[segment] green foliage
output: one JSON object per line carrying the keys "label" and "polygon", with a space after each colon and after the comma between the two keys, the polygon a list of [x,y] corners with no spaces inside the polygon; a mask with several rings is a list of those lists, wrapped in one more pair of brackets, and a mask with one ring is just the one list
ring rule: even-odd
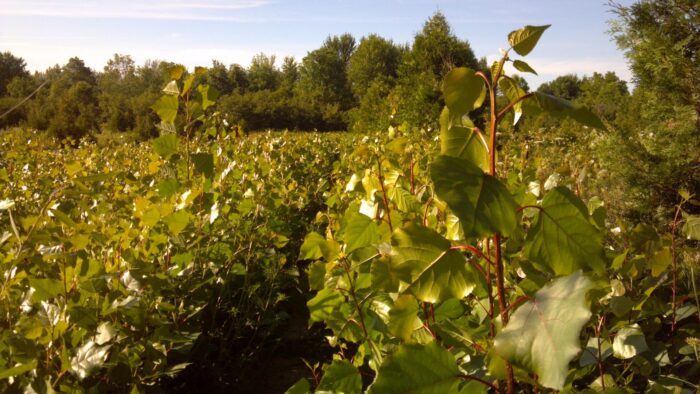
{"label": "green foliage", "polygon": [[[342,163],[350,172],[325,195],[326,207],[317,214],[316,229],[308,234],[300,251],[300,259],[313,261],[308,266],[309,287],[318,293],[309,301],[310,325],[325,323],[329,343],[337,351],[333,359],[346,361],[348,375],[355,376],[351,364],[374,380],[362,388],[372,392],[525,392],[555,389],[564,392],[647,390],[665,383],[673,390],[692,389],[699,370],[686,338],[698,336],[697,307],[691,299],[694,278],[679,284],[680,245],[677,235],[660,237],[650,225],[633,228],[606,219],[605,204],[598,198],[581,199],[581,189],[588,184],[582,174],[571,180],[574,169],[566,167],[543,183],[536,178],[537,173],[498,141],[518,138],[509,134],[509,127],[530,127],[532,120],[554,115],[562,125],[582,124],[575,131],[586,130],[591,139],[611,129],[584,106],[540,92],[530,93],[517,79],[504,75],[502,65],[511,60],[510,53],[530,53],[546,27],[525,27],[510,34],[510,47],[488,75],[464,67],[447,71],[442,85],[445,103],[440,120],[439,152],[433,135],[412,133],[401,126],[367,138]],[[614,99],[626,95],[625,86],[612,76],[597,75],[587,81],[579,99],[593,101],[595,96]],[[695,217],[684,211],[696,203],[692,192],[683,192],[673,229],[694,234]],[[484,102],[495,103],[494,114],[482,119],[488,127],[477,127],[469,115],[479,117]],[[502,126],[510,117],[527,119],[515,126]],[[324,387],[330,387],[332,378],[324,376]],[[526,143],[539,135],[522,137]]]}
{"label": "green foliage", "polygon": [[[261,134],[242,140],[221,124],[214,138],[196,133],[191,141],[195,175],[188,180],[184,141],[175,134],[165,134],[148,145],[118,142],[105,148],[84,142],[68,148],[35,132],[22,131],[2,133],[0,168],[20,168],[29,162],[26,171],[0,172],[1,183],[16,185],[0,193],[0,234],[11,233],[11,238],[0,235],[0,261],[10,274],[1,283],[3,333],[0,337],[0,372],[5,379],[0,382],[0,391],[9,392],[42,387],[45,381],[59,391],[118,391],[126,387],[135,390],[193,388],[198,380],[188,381],[194,374],[212,382],[246,366],[283,331],[289,321],[287,296],[299,293],[298,272],[293,264],[304,233],[328,184],[317,180],[328,178],[335,169],[327,159],[339,149],[348,151],[354,143],[342,136],[328,135],[322,141],[316,135]],[[347,377],[348,387],[358,387],[359,372]],[[333,378],[329,387],[339,387]]]}
{"label": "green foliage", "polygon": [[26,77],[30,76],[26,69],[26,62],[21,58],[17,57],[8,51],[0,53],[0,96],[4,96],[8,91],[8,85],[13,79]]}

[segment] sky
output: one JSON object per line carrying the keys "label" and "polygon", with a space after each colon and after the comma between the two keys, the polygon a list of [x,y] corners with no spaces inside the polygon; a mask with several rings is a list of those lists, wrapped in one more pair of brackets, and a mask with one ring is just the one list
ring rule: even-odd
{"label": "sky", "polygon": [[[350,32],[356,39],[374,33],[399,43],[410,43],[428,18],[438,11],[444,13],[456,36],[469,42],[476,56],[494,60],[499,56],[499,48],[507,48],[507,33],[525,25],[553,25],[544,34],[535,50],[524,59],[538,72],[538,76],[525,75],[532,88],[569,72],[582,76],[598,72],[613,71],[624,80],[630,80],[631,75],[622,52],[618,50],[608,33],[608,21],[614,18],[606,0],[283,0],[0,0],[0,51],[9,51],[25,60],[30,71],[41,71],[56,64],[64,65],[70,57],[77,56],[93,69],[100,71],[114,53],[129,54],[139,65],[148,60],[170,60],[190,67],[209,66],[214,58],[226,64],[238,63],[246,67],[254,55],[261,52],[276,56],[280,65],[283,56],[293,56],[299,61],[309,52],[321,46],[326,37]],[[626,6],[634,0],[617,0]]]}

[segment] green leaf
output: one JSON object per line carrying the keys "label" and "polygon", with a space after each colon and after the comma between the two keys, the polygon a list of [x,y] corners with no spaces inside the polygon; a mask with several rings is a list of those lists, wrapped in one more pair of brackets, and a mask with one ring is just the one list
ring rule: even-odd
{"label": "green leaf", "polygon": [[499,80],[499,86],[506,96],[511,103],[515,102],[517,103],[513,106],[514,116],[514,120],[513,124],[517,124],[523,113],[523,101],[517,101],[521,98],[527,94],[514,80],[510,78],[505,77]]}
{"label": "green leaf", "polygon": [[458,376],[460,373],[453,355],[434,342],[425,345],[417,344],[407,344],[400,346],[396,352],[390,357],[386,358],[383,364],[379,366],[375,380],[369,388],[368,394],[384,394],[403,393],[426,394],[441,394],[456,393],[459,380]]}
{"label": "green leaf", "polygon": [[446,105],[454,115],[463,115],[480,107],[485,99],[486,93],[486,86],[484,81],[471,69],[463,67],[454,68],[445,76],[442,87]]}
{"label": "green leaf", "polygon": [[178,97],[169,95],[163,95],[150,107],[159,117],[163,122],[172,123],[174,122],[177,116],[179,105]]}
{"label": "green leaf", "polygon": [[419,309],[417,300],[412,295],[400,295],[394,302],[394,304],[389,311],[389,317],[388,328],[390,333],[403,340],[408,341],[414,331],[422,326],[421,320],[417,316]]}
{"label": "green leaf", "polygon": [[203,152],[199,152],[192,155],[192,162],[194,163],[195,171],[203,174],[207,178],[212,178],[214,173],[214,162],[212,153]]}
{"label": "green leaf", "polygon": [[668,266],[672,264],[672,256],[669,248],[665,247],[656,253],[654,255],[649,261],[651,270],[652,277],[657,277],[667,270]]}
{"label": "green leaf", "polygon": [[615,357],[622,359],[629,359],[647,350],[648,350],[644,334],[638,324],[635,324],[624,327],[619,330],[618,331],[613,342],[613,350]]}
{"label": "green leaf", "polygon": [[534,26],[528,25],[518,30],[512,31],[508,36],[508,40],[511,47],[521,56],[525,56],[533,50],[544,31],[552,25]]}
{"label": "green leaf", "polygon": [[621,318],[627,316],[629,312],[636,304],[629,298],[625,296],[612,296],[610,300],[610,309],[616,316]]}
{"label": "green leaf", "polygon": [[692,215],[687,217],[683,228],[683,232],[688,239],[700,240],[700,216],[696,215]]}
{"label": "green leaf", "polygon": [[605,268],[604,254],[601,234],[589,221],[587,209],[581,200],[565,187],[557,187],[546,194],[542,202],[541,208],[534,225],[530,228],[526,239],[524,252],[531,261],[540,263],[548,267],[557,275],[568,275],[584,267],[589,267],[598,272],[603,272]]}
{"label": "green leaf", "polygon": [[0,211],[5,210],[7,210],[14,207],[15,206],[15,202],[12,200],[6,199],[4,200],[0,200]]}
{"label": "green leaf", "polygon": [[513,63],[514,68],[518,70],[518,71],[531,73],[537,75],[538,75],[536,71],[527,63],[523,61],[519,60],[514,60]]}
{"label": "green leaf", "polygon": [[165,199],[169,198],[178,192],[180,185],[176,178],[170,178],[169,179],[165,179],[159,182],[157,187],[159,196]]}
{"label": "green leaf", "polygon": [[183,84],[183,88],[181,94],[184,97],[190,90],[195,80],[196,75],[194,74],[190,74],[192,75],[188,75]]}
{"label": "green leaf", "polygon": [[219,92],[213,87],[208,85],[200,85],[196,87],[199,94],[198,97],[200,100],[201,109],[205,110],[211,106],[215,104],[216,100],[219,96]]}
{"label": "green leaf", "polygon": [[605,126],[597,116],[589,110],[583,107],[574,104],[564,99],[540,92],[533,92],[533,95],[526,101],[530,104],[534,104],[539,109],[553,116],[561,118],[566,117],[570,118],[584,125],[601,130],[606,130]]}
{"label": "green leaf", "polygon": [[317,293],[315,297],[314,297],[306,303],[310,313],[310,323],[322,321],[331,316],[334,311],[344,302],[344,297],[338,292],[333,289],[325,288]]}
{"label": "green leaf", "polygon": [[179,88],[177,84],[177,81],[173,80],[172,79],[161,91],[167,95],[171,95],[178,96],[180,93]]}
{"label": "green leaf", "polygon": [[64,288],[62,280],[50,279],[42,279],[29,277],[29,282],[30,286],[35,290],[32,295],[32,299],[36,302],[38,302],[53,298],[60,294],[64,292]]}
{"label": "green leaf", "polygon": [[381,291],[392,292],[397,292],[400,284],[399,273],[393,272],[391,268],[391,263],[388,257],[383,257],[373,261],[370,267],[371,285],[372,289]]}
{"label": "green leaf", "polygon": [[431,176],[437,196],[446,203],[460,220],[466,238],[479,238],[498,233],[508,236],[514,231],[518,223],[516,212],[518,207],[508,190],[500,181],[493,177],[484,173],[481,169],[466,160],[440,155],[431,165]]}
{"label": "green leaf", "polygon": [[36,359],[27,363],[18,365],[18,366],[0,371],[0,379],[4,379],[16,376],[30,371],[36,368],[38,363]]}
{"label": "green leaf", "polygon": [[191,216],[188,212],[184,210],[180,210],[170,215],[163,220],[172,234],[178,235],[184,230],[191,220]]}
{"label": "green leaf", "polygon": [[324,256],[323,250],[326,246],[326,239],[321,235],[315,232],[309,232],[305,237],[302,245],[300,249],[300,254],[298,260],[317,260],[323,258]]}
{"label": "green leaf", "polygon": [[371,245],[379,240],[379,232],[376,223],[368,217],[359,213],[353,213],[346,217],[347,221],[344,227],[343,240],[346,244],[345,252],[348,254],[359,248]]}
{"label": "green leaf", "polygon": [[305,378],[301,378],[292,386],[284,393],[287,394],[307,394],[311,393],[311,388],[309,383],[307,379]]}
{"label": "green leaf", "polygon": [[152,141],[152,145],[154,150],[158,155],[167,160],[174,154],[178,152],[179,144],[179,140],[176,134],[164,134]]}
{"label": "green leaf", "polygon": [[181,78],[184,73],[185,73],[186,69],[183,65],[176,65],[171,67],[168,71],[171,79],[178,80]]}
{"label": "green leaf", "polygon": [[70,363],[71,369],[77,376],[80,380],[84,379],[97,369],[101,368],[105,363],[110,346],[97,346],[94,342],[90,341],[78,349],[76,356],[72,358]]}
{"label": "green leaf", "polygon": [[475,287],[479,278],[462,254],[458,251],[450,249],[450,242],[433,230],[410,222],[406,227],[395,230],[392,236],[393,254],[391,264],[391,269],[408,287],[401,292],[410,292],[422,301],[434,303],[438,303],[452,297],[460,299],[470,294]]}
{"label": "green leaf", "polygon": [[[598,359],[604,360],[612,354],[612,350],[610,342],[604,338],[593,337],[588,340],[586,347],[583,352],[580,358],[579,365],[582,367],[589,365],[597,364]],[[599,346],[598,341],[600,341],[600,354],[598,348]]]}
{"label": "green leaf", "polygon": [[362,390],[362,380],[358,369],[348,361],[344,360],[334,360],[332,364],[327,367],[317,389],[319,392],[342,393],[360,393]]}
{"label": "green leaf", "polygon": [[473,123],[466,117],[452,118],[449,108],[445,107],[441,114],[440,120],[441,132],[440,136],[441,148],[441,154],[466,160],[485,171],[488,170],[488,153],[486,148],[486,144],[475,131]]}
{"label": "green leaf", "polygon": [[562,389],[568,372],[568,363],[580,352],[579,336],[581,330],[592,314],[586,305],[585,296],[591,282],[579,271],[569,276],[558,278],[537,292],[534,298],[517,309],[504,329],[495,337],[494,344],[496,353],[510,362],[538,375],[538,380],[543,386],[558,390]]}

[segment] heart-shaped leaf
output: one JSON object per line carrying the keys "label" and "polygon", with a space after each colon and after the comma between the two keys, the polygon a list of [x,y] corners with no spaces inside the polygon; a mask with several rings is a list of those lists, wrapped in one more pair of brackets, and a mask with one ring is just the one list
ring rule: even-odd
{"label": "heart-shaped leaf", "polygon": [[548,267],[557,275],[568,275],[584,267],[589,267],[599,272],[604,271],[605,265],[601,234],[589,221],[587,210],[583,202],[566,187],[557,187],[546,194],[542,202],[535,224],[531,226],[526,239],[525,254],[531,260],[542,264]]}
{"label": "heart-shaped leaf", "polygon": [[469,161],[440,154],[431,165],[431,176],[437,196],[447,204],[460,220],[466,238],[478,238],[500,233],[507,236],[513,232],[517,225],[517,205],[505,186],[496,178],[486,174],[478,167]]}
{"label": "heart-shaped leaf", "polygon": [[445,99],[445,103],[452,113],[456,115],[463,115],[476,109],[482,105],[486,95],[486,86],[484,81],[471,69],[463,67],[458,67],[452,69],[445,77],[443,83],[443,91]]}
{"label": "heart-shaped leaf", "polygon": [[504,329],[495,337],[494,344],[497,354],[512,363],[537,374],[539,381],[543,386],[558,390],[562,389],[567,375],[569,362],[580,352],[579,334],[584,324],[589,320],[591,313],[586,305],[585,294],[592,283],[579,271],[569,276],[556,279],[536,293],[534,298],[517,309]]}
{"label": "heart-shaped leaf", "polygon": [[416,296],[419,300],[434,303],[438,303],[452,297],[460,299],[471,293],[477,282],[478,276],[468,264],[464,256],[458,251],[450,249],[450,243],[434,230],[411,223],[407,226],[396,230],[392,236],[393,254],[391,264],[391,270],[406,284],[401,292],[408,292]]}

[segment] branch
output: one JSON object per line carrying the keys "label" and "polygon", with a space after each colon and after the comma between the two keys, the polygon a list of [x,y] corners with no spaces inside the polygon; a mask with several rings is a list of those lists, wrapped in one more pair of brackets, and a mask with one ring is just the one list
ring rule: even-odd
{"label": "branch", "polygon": [[472,375],[470,375],[461,374],[457,376],[465,380],[474,380],[483,384],[489,387],[495,391],[496,393],[500,393],[501,391],[494,385],[482,379]]}

